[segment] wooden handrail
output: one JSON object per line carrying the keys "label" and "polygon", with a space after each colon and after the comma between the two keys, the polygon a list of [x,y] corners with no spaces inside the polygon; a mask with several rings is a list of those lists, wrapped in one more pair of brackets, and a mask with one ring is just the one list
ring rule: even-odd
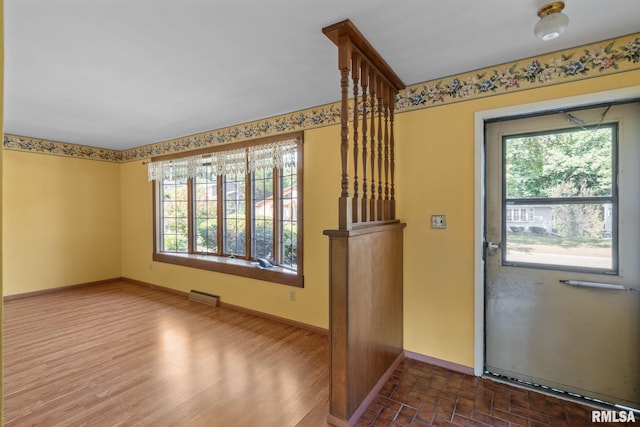
{"label": "wooden handrail", "polygon": [[[349,19],[323,28],[323,33],[338,46],[338,66],[340,73],[341,97],[341,191],[339,201],[339,230],[350,230],[354,225],[380,221],[395,220],[395,151],[394,115],[395,97],[405,86],[403,82]],[[353,88],[353,118],[349,118],[349,95],[348,91],[350,84]],[[351,167],[353,174],[353,184],[349,183],[349,152],[353,154],[353,163]],[[353,150],[349,146],[350,137],[349,126],[350,119],[353,124]],[[360,159],[360,140],[362,157]]]}
{"label": "wooden handrail", "polygon": [[348,18],[344,20],[323,28],[322,31],[331,41],[339,47],[341,46],[340,38],[345,37],[349,39],[351,43],[368,61],[374,65],[379,73],[384,76],[391,86],[396,88],[398,91],[404,89],[405,85],[389,65],[364,36]]}

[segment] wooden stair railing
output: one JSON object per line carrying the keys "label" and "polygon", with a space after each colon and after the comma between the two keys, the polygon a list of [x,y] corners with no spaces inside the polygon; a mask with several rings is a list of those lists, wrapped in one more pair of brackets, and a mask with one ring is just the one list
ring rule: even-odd
{"label": "wooden stair railing", "polygon": [[[386,62],[370,44],[350,20],[345,20],[322,29],[323,33],[338,46],[338,66],[341,76],[341,143],[340,147],[341,161],[341,191],[339,201],[339,230],[350,230],[354,225],[383,221],[396,220],[395,191],[395,148],[394,115],[395,98],[400,89],[404,89],[405,85]],[[351,119],[349,112],[349,84],[353,87],[353,105]],[[349,165],[350,138],[353,142],[353,163]],[[350,136],[349,121],[353,122],[353,132]],[[353,182],[349,183],[349,170],[353,175]]]}

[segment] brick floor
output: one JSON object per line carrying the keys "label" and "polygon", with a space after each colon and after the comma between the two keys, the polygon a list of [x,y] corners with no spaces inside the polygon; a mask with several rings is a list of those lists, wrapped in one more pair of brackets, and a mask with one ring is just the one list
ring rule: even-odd
{"label": "brick floor", "polygon": [[494,381],[452,371],[412,359],[405,359],[369,406],[356,425],[358,427],[383,427],[464,426],[532,427],[547,426],[640,426],[640,414],[636,414],[636,423],[591,423],[592,407]]}

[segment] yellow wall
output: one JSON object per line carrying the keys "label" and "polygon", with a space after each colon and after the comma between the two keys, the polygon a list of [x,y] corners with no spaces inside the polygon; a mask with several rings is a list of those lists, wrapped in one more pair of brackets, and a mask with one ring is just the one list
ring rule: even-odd
{"label": "yellow wall", "polygon": [[[303,289],[230,275],[156,262],[152,262],[153,241],[152,220],[152,188],[146,177],[146,167],[139,161],[121,164],[122,260],[122,276],[187,292],[193,289],[220,295],[221,301],[323,328],[328,328],[328,239],[322,234],[323,230],[337,227],[337,202],[340,188],[339,179],[339,127],[334,126],[304,132],[304,275],[305,283]],[[295,302],[289,300],[289,291],[296,291]]]}
{"label": "yellow wall", "polygon": [[120,277],[120,201],[119,164],[5,150],[4,155],[4,233],[3,237],[4,259],[3,278],[5,295],[9,295],[69,285]]}
{"label": "yellow wall", "polygon": [[[640,81],[640,70],[626,73],[441,106],[397,115],[397,193],[399,217],[408,224],[405,233],[404,284],[405,288],[404,311],[405,349],[414,352],[472,367],[474,358],[474,113],[481,111],[638,85]],[[448,227],[444,230],[430,229],[431,214],[446,214]]]}
{"label": "yellow wall", "polygon": [[[152,192],[142,160],[120,164],[11,151],[5,151],[4,190],[4,286],[6,295],[122,276],[184,291],[196,289],[221,295],[222,301],[324,328],[328,328],[328,239],[321,234],[323,230],[336,228],[339,190],[339,125],[305,131],[304,156],[304,261],[305,285],[302,289],[201,270],[152,262]],[[396,116],[396,194],[399,218],[406,222],[404,273],[404,345],[407,350],[467,366],[473,366],[474,356],[474,118],[475,112],[637,85],[640,80],[640,70],[627,72],[401,113]],[[431,230],[430,225],[431,214],[447,214],[447,230]],[[289,291],[296,291],[296,302],[289,302]]]}

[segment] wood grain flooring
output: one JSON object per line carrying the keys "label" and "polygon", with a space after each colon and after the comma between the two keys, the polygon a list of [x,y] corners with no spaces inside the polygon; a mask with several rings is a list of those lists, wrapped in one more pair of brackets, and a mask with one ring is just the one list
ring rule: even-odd
{"label": "wood grain flooring", "polygon": [[[210,427],[325,427],[328,410],[328,339],[325,335],[226,308],[215,308],[190,301],[185,297],[124,282],[76,288],[4,302],[4,426],[91,427],[133,426]],[[369,406],[356,426],[413,427],[436,425],[465,426],[589,426],[592,408],[486,379],[461,374],[406,358]]]}
{"label": "wood grain flooring", "polygon": [[5,302],[4,308],[4,426],[11,426],[302,426],[325,426],[328,407],[328,338],[320,334],[224,308],[215,308],[190,301],[183,297],[122,282],[116,282]]}

